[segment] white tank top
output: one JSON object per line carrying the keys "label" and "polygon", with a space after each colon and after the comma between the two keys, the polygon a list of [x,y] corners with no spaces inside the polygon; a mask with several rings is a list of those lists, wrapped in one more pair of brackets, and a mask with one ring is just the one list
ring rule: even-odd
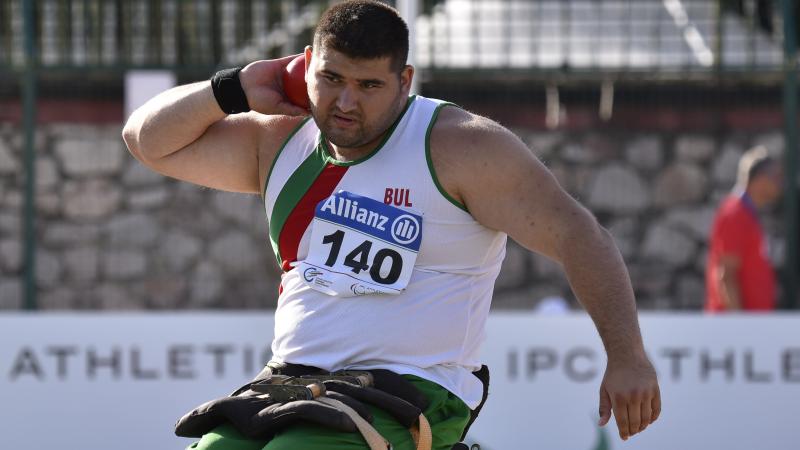
{"label": "white tank top", "polygon": [[[473,409],[480,403],[482,383],[470,373],[480,367],[479,353],[494,286],[505,252],[506,234],[484,227],[441,188],[432,167],[429,144],[430,132],[439,112],[448,103],[413,95],[404,112],[381,143],[371,154],[353,162],[339,162],[330,157],[315,121],[306,119],[285,142],[268,174],[264,197],[273,248],[284,272],[275,317],[275,336],[272,344],[273,360],[314,366],[329,370],[382,368],[431,380],[452,392]],[[382,283],[398,278],[395,295],[354,289],[353,296],[330,295],[314,285],[315,267],[324,267],[326,257],[329,264],[334,260],[352,278],[360,276],[368,288],[370,275]],[[421,232],[418,237],[413,224],[397,222],[387,232],[401,241],[417,236],[418,249],[403,252],[403,262],[386,257],[397,242],[376,230],[374,237],[358,234],[359,222],[363,229],[379,227],[377,216],[371,221],[355,202],[358,198],[362,207],[371,204],[389,209],[402,216],[421,218]],[[388,267],[403,263],[410,277],[406,283]],[[331,212],[336,213],[350,222],[330,225]],[[367,270],[370,265],[378,265],[382,259],[381,271]],[[371,240],[369,245],[353,249],[355,244]],[[356,238],[333,239],[352,235]]]}

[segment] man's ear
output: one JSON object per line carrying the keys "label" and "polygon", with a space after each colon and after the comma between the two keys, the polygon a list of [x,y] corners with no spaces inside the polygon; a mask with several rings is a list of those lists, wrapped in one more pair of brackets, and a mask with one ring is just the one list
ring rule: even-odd
{"label": "man's ear", "polygon": [[401,88],[407,95],[410,91],[411,86],[414,74],[414,67],[410,65],[406,65],[400,72],[400,80]]}
{"label": "man's ear", "polygon": [[306,83],[308,80],[308,70],[310,66],[312,55],[312,47],[307,45],[304,49],[305,63],[305,75]]}

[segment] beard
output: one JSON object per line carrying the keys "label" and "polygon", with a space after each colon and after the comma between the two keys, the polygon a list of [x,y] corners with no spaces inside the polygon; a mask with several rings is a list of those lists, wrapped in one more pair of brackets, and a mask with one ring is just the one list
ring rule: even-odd
{"label": "beard", "polygon": [[399,102],[399,96],[393,103],[391,108],[387,109],[385,113],[373,121],[361,114],[345,114],[349,116],[353,116],[357,126],[343,129],[334,124],[334,116],[339,112],[335,107],[331,107],[327,112],[321,114],[318,107],[312,103],[310,107],[314,121],[326,139],[335,146],[345,148],[358,148],[371,143],[383,136],[398,118],[403,109],[404,103]]}
{"label": "beard", "polygon": [[383,133],[364,123],[362,118],[357,119],[357,126],[349,129],[342,129],[332,124],[334,112],[330,112],[326,117],[328,118],[321,122],[317,120],[317,125],[326,139],[332,144],[338,147],[349,148],[355,148],[363,146],[369,143]]}

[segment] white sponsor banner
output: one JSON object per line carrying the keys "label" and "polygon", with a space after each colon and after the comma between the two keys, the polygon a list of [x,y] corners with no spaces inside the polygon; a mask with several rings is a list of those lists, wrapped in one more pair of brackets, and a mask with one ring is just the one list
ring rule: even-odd
{"label": "white sponsor banner", "polygon": [[[644,433],[624,442],[619,439],[614,421],[604,429],[596,428],[598,389],[605,366],[605,353],[591,321],[584,314],[561,316],[491,315],[483,356],[492,369],[492,386],[488,404],[471,431],[469,442],[480,442],[484,450],[704,449],[800,449],[800,314],[714,317],[699,315],[641,315],[641,326],[648,351],[660,376],[664,408],[661,418]],[[274,318],[271,314],[213,312],[178,314],[0,314],[0,432],[4,447],[19,450],[57,448],[134,450],[146,449],[182,449],[192,442],[172,435],[173,422],[191,407],[213,397],[225,395],[251,378],[268,358]]]}
{"label": "white sponsor banner", "polygon": [[[598,448],[656,450],[784,450],[800,448],[800,315],[707,316],[702,314],[664,315],[641,314],[640,320],[647,351],[659,375],[663,406],[661,418],[643,433],[625,441],[620,440],[614,420],[601,430],[596,427],[600,385],[605,367],[605,354],[599,337],[588,316],[540,317],[493,315],[488,324],[488,338],[483,349],[485,360],[491,367],[493,379],[489,401],[470,434],[487,450],[540,449],[592,450]],[[602,432],[608,440],[608,446],[602,447]]]}
{"label": "white sponsor banner", "polygon": [[215,313],[204,314],[34,314],[0,315],[0,434],[3,440],[2,448],[21,450],[63,449],[102,450],[183,449],[192,441],[174,436],[173,427],[176,420],[191,408],[211,398],[226,395],[252,378],[269,357],[269,344],[273,331],[272,314]]}

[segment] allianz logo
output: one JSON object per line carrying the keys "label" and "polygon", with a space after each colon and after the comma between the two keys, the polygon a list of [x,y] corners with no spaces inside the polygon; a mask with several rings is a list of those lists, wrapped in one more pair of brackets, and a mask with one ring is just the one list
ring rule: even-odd
{"label": "allianz logo", "polygon": [[335,196],[330,196],[321,207],[321,211],[328,211],[330,214],[350,219],[382,231],[386,231],[386,224],[390,218],[379,213],[363,207],[359,207],[358,201],[342,198]]}
{"label": "allianz logo", "polygon": [[395,240],[397,242],[401,244],[407,244],[413,242],[418,236],[421,227],[417,219],[411,215],[403,214],[395,219],[392,224],[391,231],[392,236]]}

